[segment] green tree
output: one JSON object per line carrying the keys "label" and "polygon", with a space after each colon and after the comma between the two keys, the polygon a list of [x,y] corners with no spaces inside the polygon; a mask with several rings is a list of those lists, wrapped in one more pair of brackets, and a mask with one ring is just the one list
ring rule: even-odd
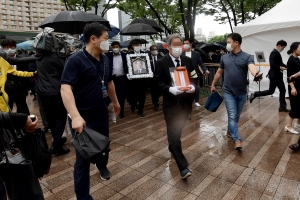
{"label": "green tree", "polygon": [[223,35],[215,36],[208,40],[208,43],[223,42],[225,42],[226,44],[227,40],[227,34]]}
{"label": "green tree", "polygon": [[214,16],[216,21],[220,22],[220,24],[224,24],[229,23],[232,33],[233,31],[233,25],[236,26],[239,24],[243,24],[261,15],[269,10],[274,7],[277,3],[282,0],[207,0],[206,5],[203,10],[205,14]]}

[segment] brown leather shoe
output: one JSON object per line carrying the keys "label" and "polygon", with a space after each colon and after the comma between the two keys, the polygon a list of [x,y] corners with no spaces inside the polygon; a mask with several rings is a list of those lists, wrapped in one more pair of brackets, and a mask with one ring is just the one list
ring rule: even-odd
{"label": "brown leather shoe", "polygon": [[291,145],[288,147],[294,151],[300,150],[300,146],[297,142],[296,144]]}
{"label": "brown leather shoe", "polygon": [[227,131],[226,136],[230,138],[231,138],[231,135],[229,131]]}
{"label": "brown leather shoe", "polygon": [[241,141],[237,140],[234,145],[235,149],[238,150],[242,150],[242,145]]}

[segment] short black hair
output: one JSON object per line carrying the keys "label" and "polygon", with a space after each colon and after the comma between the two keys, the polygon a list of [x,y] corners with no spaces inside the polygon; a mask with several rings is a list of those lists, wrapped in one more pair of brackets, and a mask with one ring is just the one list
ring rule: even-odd
{"label": "short black hair", "polygon": [[276,45],[277,47],[279,45],[283,47],[283,46],[286,47],[287,46],[287,42],[283,40],[279,40]]}
{"label": "short black hair", "polygon": [[113,41],[111,44],[111,46],[118,45],[120,48],[120,45],[121,47],[120,42],[116,41]]}
{"label": "short black hair", "polygon": [[290,47],[290,50],[287,51],[287,54],[292,54],[296,49],[297,51],[298,46],[299,48],[300,42],[293,42]]}
{"label": "short black hair", "polygon": [[228,35],[227,38],[231,38],[235,43],[235,41],[239,42],[240,46],[242,43],[242,36],[238,33],[232,33]]}
{"label": "short black hair", "polygon": [[158,48],[157,49],[159,48],[155,45],[151,45],[153,46],[150,46],[150,50],[154,47]]}
{"label": "short black hair", "polygon": [[4,47],[8,46],[12,46],[16,47],[16,41],[12,39],[8,38],[1,41],[1,46]]}
{"label": "short black hair", "polygon": [[89,43],[90,39],[91,36],[93,35],[97,37],[98,38],[102,35],[104,31],[108,31],[108,28],[107,27],[103,25],[98,22],[92,22],[94,23],[87,24],[84,29],[83,31],[84,37],[85,42],[88,43]]}
{"label": "short black hair", "polygon": [[194,41],[190,38],[185,38],[184,41],[189,41],[190,44],[194,43],[192,42]]}

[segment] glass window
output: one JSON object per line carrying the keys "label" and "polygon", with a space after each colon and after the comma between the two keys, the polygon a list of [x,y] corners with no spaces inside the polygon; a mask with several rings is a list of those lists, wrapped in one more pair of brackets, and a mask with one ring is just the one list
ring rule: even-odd
{"label": "glass window", "polygon": [[51,12],[51,9],[47,9],[47,12]]}
{"label": "glass window", "polygon": [[6,12],[5,8],[3,11],[2,9],[2,13],[6,13]]}
{"label": "glass window", "polygon": [[27,27],[27,30],[31,30],[31,27]]}
{"label": "glass window", "polygon": [[38,30],[38,27],[35,27],[34,30]]}
{"label": "glass window", "polygon": [[40,3],[40,6],[44,6],[44,4],[42,3]]}
{"label": "glass window", "polygon": [[10,5],[10,9],[14,9],[14,6],[12,5]]}
{"label": "glass window", "polygon": [[28,6],[29,6],[29,2],[25,2],[25,5]]}
{"label": "glass window", "polygon": [[18,28],[21,30],[23,30],[23,27],[21,26]]}
{"label": "glass window", "polygon": [[38,23],[36,22],[35,21],[34,26],[38,26]]}
{"label": "glass window", "polygon": [[57,8],[58,7],[56,3],[54,6],[54,8]]}
{"label": "glass window", "polygon": [[30,17],[26,17],[26,20],[30,20]]}
{"label": "glass window", "polygon": [[14,10],[10,10],[10,14],[14,14]]}
{"label": "glass window", "polygon": [[7,24],[7,20],[2,20],[3,22],[3,24]]}
{"label": "glass window", "polygon": [[53,11],[56,13],[58,13],[58,10],[56,9]]}
{"label": "glass window", "polygon": [[16,26],[11,26],[11,29],[16,29]]}
{"label": "glass window", "polygon": [[19,25],[23,25],[23,22],[21,21],[19,21]]}
{"label": "glass window", "polygon": [[17,5],[21,5],[23,3],[19,1],[18,0]]}
{"label": "glass window", "polygon": [[15,24],[15,21],[11,21],[11,24]]}
{"label": "glass window", "polygon": [[33,18],[35,21],[39,19],[36,17]]}
{"label": "glass window", "polygon": [[42,12],[41,11],[40,16],[44,16],[44,13]]}
{"label": "glass window", "polygon": [[6,5],[4,4],[2,4],[2,8],[6,8]]}
{"label": "glass window", "polygon": [[40,8],[40,12],[43,12],[45,10],[42,8]]}
{"label": "glass window", "polygon": [[2,3],[5,3],[7,1],[5,0],[1,0]]}
{"label": "glass window", "polygon": [[51,4],[47,4],[47,7],[51,7]]}
{"label": "glass window", "polygon": [[22,15],[22,11],[20,11],[19,10],[18,15]]}
{"label": "glass window", "polygon": [[32,24],[29,22],[27,22],[27,26],[30,26]]}
{"label": "glass window", "polygon": [[20,6],[18,6],[18,10],[22,10],[22,7]]}
{"label": "glass window", "polygon": [[2,18],[6,19],[7,17],[7,15],[2,15]]}
{"label": "glass window", "polygon": [[37,16],[37,13],[35,12],[32,14],[35,16]]}
{"label": "glass window", "polygon": [[15,19],[15,16],[11,15],[10,17],[11,19]]}
{"label": "glass window", "polygon": [[30,12],[26,12],[27,17],[29,14],[30,16]]}
{"label": "glass window", "polygon": [[3,26],[4,29],[8,29],[8,26],[6,25]]}
{"label": "glass window", "polygon": [[37,4],[36,3],[32,3],[32,6],[36,6]]}
{"label": "glass window", "polygon": [[15,2],[12,0],[10,0],[10,4],[13,4]]}
{"label": "glass window", "polygon": [[19,16],[18,19],[21,20],[24,18],[21,16]]}
{"label": "glass window", "polygon": [[34,6],[33,11],[37,11],[37,8],[35,7]]}
{"label": "glass window", "polygon": [[25,7],[25,10],[29,11],[30,10],[29,7]]}

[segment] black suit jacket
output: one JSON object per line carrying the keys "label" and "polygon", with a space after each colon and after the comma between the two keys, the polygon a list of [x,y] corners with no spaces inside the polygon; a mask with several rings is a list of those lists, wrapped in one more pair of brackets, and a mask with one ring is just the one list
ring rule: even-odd
{"label": "black suit jacket", "polygon": [[33,56],[31,57],[27,57],[19,58],[11,57],[7,56],[6,52],[2,49],[0,49],[0,57],[1,57],[7,61],[10,65],[16,65],[24,63],[29,63],[35,61],[37,58]]}
{"label": "black suit jacket", "polygon": [[[174,115],[178,114],[184,110],[181,109],[183,109],[188,112],[191,112],[192,108],[192,100],[193,102],[194,93],[186,93],[180,94],[176,96],[169,92],[169,88],[172,87],[172,81],[171,76],[169,70],[169,68],[175,67],[175,66],[172,59],[170,56],[171,55],[167,55],[165,56],[159,60],[157,62],[155,73],[155,83],[156,83],[163,94],[163,110],[165,115]],[[181,60],[181,65],[186,67],[187,68],[189,77],[190,77],[190,72],[194,70],[193,66],[192,61],[189,57],[184,56],[180,56]]]}
{"label": "black suit jacket", "polygon": [[[152,59],[152,55],[150,53],[149,56],[151,67],[152,72],[154,73],[155,71],[153,63],[155,61]],[[158,54],[157,57],[157,59],[155,63],[155,65],[157,61],[163,57],[162,55]]]}
{"label": "black suit jacket", "polygon": [[[122,52],[120,52],[121,54],[122,59],[123,63],[123,68],[125,75],[128,73],[128,68],[127,63],[126,54]],[[110,64],[111,69],[113,69],[113,57],[114,53],[112,52],[108,52],[106,56],[109,58]]]}
{"label": "black suit jacket", "polygon": [[279,67],[283,66],[285,67],[287,66],[283,63],[281,55],[275,48],[271,53],[269,59],[270,65],[270,69],[268,73],[269,78],[272,79],[283,79],[283,74]]}
{"label": "black suit jacket", "polygon": [[[203,71],[204,73],[207,69],[203,62],[201,58],[200,53],[199,53],[196,51],[191,51],[191,57],[193,65],[194,68],[198,76],[199,77],[201,73],[198,67],[198,65],[202,67],[201,68]],[[185,51],[180,55],[186,56],[186,51]]]}

